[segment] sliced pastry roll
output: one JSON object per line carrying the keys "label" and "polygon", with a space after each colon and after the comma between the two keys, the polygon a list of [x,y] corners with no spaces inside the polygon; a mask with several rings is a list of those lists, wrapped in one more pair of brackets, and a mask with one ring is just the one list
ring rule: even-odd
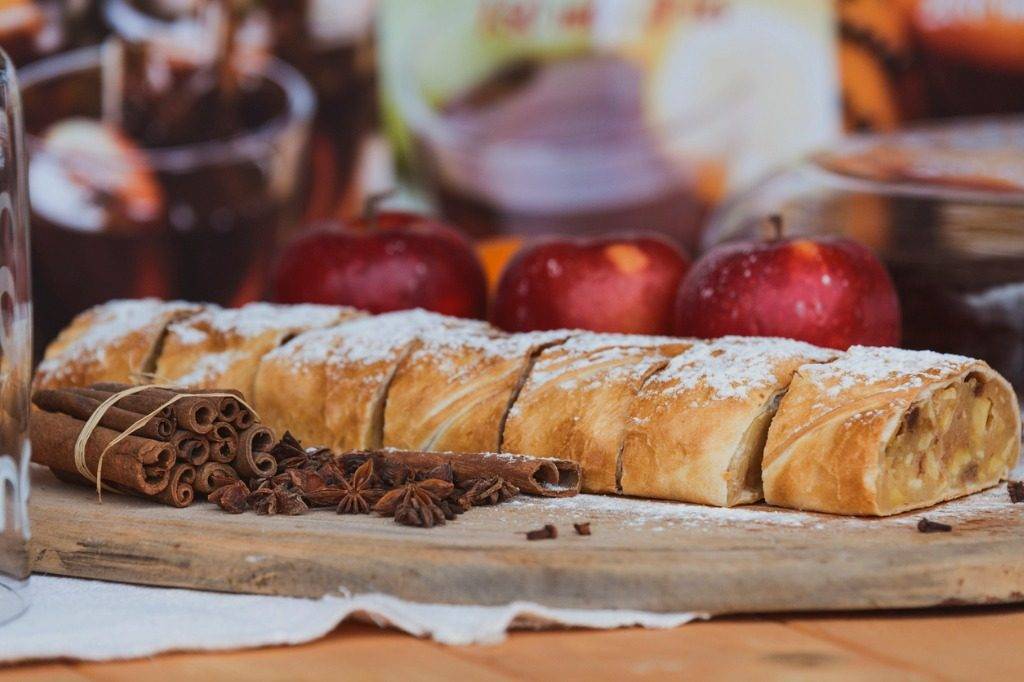
{"label": "sliced pastry roll", "polygon": [[676,338],[580,332],[564,343],[544,350],[537,359],[506,420],[502,443],[503,452],[558,457],[578,462],[583,470],[583,490],[590,492],[617,492],[617,465],[630,407],[640,388],[649,375],[665,366],[670,358],[686,350],[692,342]]}
{"label": "sliced pastry roll", "polygon": [[398,368],[387,397],[384,424],[383,445],[402,449],[434,451],[497,452],[500,446],[500,434],[509,408],[527,375],[534,358],[542,349],[565,340],[571,333],[563,331],[507,335],[470,324],[456,330],[439,329],[421,334]]}
{"label": "sliced pastry roll", "polygon": [[796,369],[808,363],[827,362],[837,353],[795,341],[767,338],[728,337],[699,343],[677,356],[645,383],[631,407],[620,459],[620,489],[623,494],[725,506],[755,502],[762,498],[761,459],[769,425]]}
{"label": "sliced pastry roll", "polygon": [[829,365],[801,367],[771,426],[764,457],[764,484],[766,501],[780,506],[844,514],[888,515],[958,497],[997,484],[1015,464],[1020,454],[1020,415],[1016,397],[1009,383],[982,361],[924,351],[855,347]]}
{"label": "sliced pastry roll", "polygon": [[200,313],[169,325],[163,349],[157,362],[154,381],[198,388],[237,389],[247,396],[251,396],[258,367],[263,356],[297,334],[309,330],[333,326],[345,320],[366,314],[351,308],[320,305],[278,305],[267,303],[251,303],[240,308],[228,309],[208,305]]}
{"label": "sliced pastry roll", "polygon": [[114,300],[90,309],[78,315],[48,347],[36,373],[35,388],[52,388],[64,386],[83,386],[99,382],[137,383],[145,376],[153,372],[168,325],[199,311],[201,306],[182,302],[166,302],[155,299]]}
{"label": "sliced pastry roll", "polygon": [[254,394],[257,409],[265,422],[281,433],[288,429],[307,446],[322,446],[340,450],[381,447],[385,399],[397,367],[421,335],[446,330],[476,329],[481,334],[495,333],[487,323],[459,319],[418,310],[411,310],[355,319],[330,328],[303,333],[265,356],[257,373]]}

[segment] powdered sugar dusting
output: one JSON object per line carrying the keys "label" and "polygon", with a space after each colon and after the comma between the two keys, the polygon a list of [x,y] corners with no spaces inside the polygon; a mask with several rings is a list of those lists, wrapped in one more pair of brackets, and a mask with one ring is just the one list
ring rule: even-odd
{"label": "powdered sugar dusting", "polygon": [[974,361],[966,357],[929,351],[913,351],[894,348],[854,346],[832,363],[801,368],[800,373],[830,397],[835,397],[855,386],[888,383],[898,379],[898,383],[892,390],[899,390],[922,386],[927,382],[960,373]]}
{"label": "powdered sugar dusting", "polygon": [[529,385],[534,388],[551,384],[565,391],[579,390],[597,384],[636,380],[648,372],[653,362],[660,362],[669,356],[681,351],[694,340],[660,336],[648,336],[617,334],[597,334],[582,332],[572,337],[563,344],[541,354],[529,378]]}
{"label": "powdered sugar dusting", "polygon": [[253,338],[270,331],[294,331],[327,327],[355,314],[353,309],[343,307],[311,304],[285,305],[258,302],[248,304],[240,308],[228,309],[212,306],[186,321],[172,325],[169,330],[180,344],[189,345],[205,343],[209,332],[245,338]]}
{"label": "powdered sugar dusting", "polygon": [[[108,350],[117,348],[126,338],[164,320],[168,315],[193,308],[191,304],[179,301],[165,302],[158,299],[115,300],[94,308],[88,312],[92,317],[92,323],[83,333],[56,356],[43,361],[38,368],[41,373],[58,373],[68,360],[80,362],[89,358],[102,363]],[[158,334],[163,328],[154,330]]]}
{"label": "powdered sugar dusting", "polygon": [[695,339],[661,336],[630,334],[598,333],[580,331],[575,333],[559,348],[568,353],[577,353],[584,354],[603,349],[614,347],[639,348],[648,348],[664,346],[680,346],[695,343]]}
{"label": "powdered sugar dusting", "polygon": [[465,325],[486,327],[485,323],[444,316],[419,309],[415,309],[350,320],[333,327],[304,333],[267,356],[268,361],[287,362],[296,367],[325,364],[369,364],[394,359],[398,352],[423,335],[442,330],[455,330]]}
{"label": "powdered sugar dusting", "polygon": [[216,353],[207,353],[196,359],[189,372],[181,376],[173,377],[173,383],[183,386],[193,386],[202,387],[221,378],[227,370],[237,363],[248,358],[248,354],[238,351],[230,350]]}
{"label": "powdered sugar dusting", "polygon": [[713,341],[698,343],[670,361],[667,367],[652,378],[649,385],[656,391],[671,395],[696,389],[702,385],[710,389],[711,398],[721,400],[746,397],[752,391],[770,387],[778,383],[778,364],[798,360],[804,362],[826,362],[837,356],[834,351],[820,348],[801,342],[787,339],[748,337],[724,337]]}

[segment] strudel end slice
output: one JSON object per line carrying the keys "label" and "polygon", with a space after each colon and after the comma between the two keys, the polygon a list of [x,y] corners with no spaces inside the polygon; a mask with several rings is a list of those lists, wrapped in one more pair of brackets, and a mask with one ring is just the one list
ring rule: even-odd
{"label": "strudel end slice", "polygon": [[100,382],[138,383],[152,373],[168,325],[198,312],[202,306],[178,301],[166,302],[155,299],[137,299],[133,300],[116,300],[92,308],[78,315],[46,349],[44,358],[36,371],[35,388],[50,388],[87,385]]}
{"label": "strudel end slice", "polygon": [[766,501],[780,506],[844,514],[887,515],[934,504],[997,484],[1017,462],[1021,446],[1020,413],[1013,387],[983,361],[931,352],[881,348],[853,347],[833,364],[800,367],[770,429],[764,456],[764,484]]}
{"label": "strudel end slice", "polygon": [[537,359],[507,418],[502,443],[503,452],[564,458],[579,462],[583,471],[582,489],[588,492],[617,492],[617,464],[630,407],[645,379],[691,345],[692,341],[674,338],[580,332],[564,343],[544,350]]}
{"label": "strudel end slice", "polygon": [[796,369],[805,364],[832,360],[837,353],[796,341],[768,338],[729,337],[698,343],[671,360],[664,369],[654,374],[642,387],[630,411],[621,457],[621,492],[625,494],[725,506],[754,502],[762,498],[761,460],[768,427]]}

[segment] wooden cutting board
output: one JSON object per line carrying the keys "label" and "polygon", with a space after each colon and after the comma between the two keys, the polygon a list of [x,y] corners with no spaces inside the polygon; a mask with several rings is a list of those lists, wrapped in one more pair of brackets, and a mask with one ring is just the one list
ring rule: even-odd
{"label": "wooden cutting board", "polygon": [[[99,505],[94,491],[62,484],[40,469],[34,473],[31,506],[33,556],[37,572],[145,584],[225,591],[312,597],[339,592],[383,592],[418,601],[495,604],[525,599],[551,606],[629,608],[662,611],[748,612],[915,607],[1024,601],[1024,504],[1011,505],[1004,485],[960,501],[891,519],[862,519],[793,512],[758,506],[730,509],[595,496],[558,500],[522,498],[495,508],[474,509],[448,525],[430,530],[405,528],[383,518],[340,516],[322,509],[299,517],[231,516],[204,502],[183,511],[110,494]],[[560,532],[556,540],[526,542],[525,531],[553,522]],[[951,533],[921,534],[915,527],[921,516],[955,526]],[[591,521],[592,536],[577,536],[572,523]]]}

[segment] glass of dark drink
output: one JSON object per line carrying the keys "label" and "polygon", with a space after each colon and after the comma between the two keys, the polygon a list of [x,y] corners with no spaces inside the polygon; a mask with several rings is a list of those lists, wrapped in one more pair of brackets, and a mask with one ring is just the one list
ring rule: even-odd
{"label": "glass of dark drink", "polygon": [[721,135],[746,109],[741,97],[707,102],[684,115],[660,119],[649,108],[649,77],[635,62],[615,49],[602,48],[564,55],[522,57],[500,64],[472,85],[439,102],[432,102],[416,81],[417,59],[409,59],[407,80],[399,89],[399,104],[412,134],[418,180],[432,192],[445,216],[476,238],[508,233],[531,235],[555,232],[581,235],[639,230],[661,232],[692,250],[708,211],[724,190],[730,135]]}
{"label": "glass of dark drink", "polygon": [[[596,21],[590,14],[562,16],[553,28],[538,18],[533,26],[525,27],[528,3],[513,3],[522,10],[493,20],[487,9],[497,3],[481,3],[472,26],[425,26],[395,50],[395,67],[388,72],[389,95],[408,134],[415,180],[429,190],[443,215],[477,239],[511,233],[526,236],[555,232],[582,236],[629,230],[649,230],[661,233],[692,249],[709,210],[724,195],[732,162],[745,145],[743,119],[755,116],[750,87],[726,77],[713,88],[678,87],[674,61],[677,51],[665,49],[655,58],[649,44],[661,29],[654,20],[655,5],[631,4],[631,22],[613,26]],[[714,18],[692,18],[701,27],[713,26]]]}
{"label": "glass of dark drink", "polygon": [[[239,74],[226,100],[221,86],[196,89],[175,86],[154,99],[133,96],[140,85],[127,74],[111,79],[101,66],[106,57],[103,48],[86,48],[33,64],[23,72],[22,90],[26,114],[32,208],[33,250],[38,305],[37,328],[39,341],[45,342],[77,312],[111,298],[153,296],[236,304],[258,297],[275,242],[300,211],[304,167],[316,99],[305,79],[295,69],[276,59],[269,59],[255,72]],[[120,84],[124,96],[109,94]]]}
{"label": "glass of dark drink", "polygon": [[904,347],[955,353],[984,359],[1011,382],[1019,394],[1024,395],[1024,133],[1024,117],[973,120],[929,125],[890,134],[857,136],[772,177],[715,213],[706,235],[705,248],[726,240],[758,238],[766,215],[781,214],[788,234],[845,235],[872,247],[888,266],[901,300]]}
{"label": "glass of dark drink", "polygon": [[28,511],[30,446],[28,438],[29,391],[32,374],[32,299],[29,252],[28,207],[25,179],[25,158],[22,140],[22,115],[18,88],[11,60],[0,50],[0,625],[18,615],[25,609],[24,588],[30,572]]}
{"label": "glass of dark drink", "polygon": [[372,28],[376,0],[216,0],[204,3],[187,0],[105,0],[104,15],[113,32],[130,45],[162,41],[173,49],[173,42],[195,43],[200,37],[199,25],[208,20],[203,11],[218,5],[222,14],[229,14],[230,48],[238,60],[255,61],[272,54],[293,65],[309,80],[319,99],[310,161],[316,182],[309,192],[307,210],[311,217],[333,216],[338,204],[349,193],[361,148],[376,119],[375,62]]}

